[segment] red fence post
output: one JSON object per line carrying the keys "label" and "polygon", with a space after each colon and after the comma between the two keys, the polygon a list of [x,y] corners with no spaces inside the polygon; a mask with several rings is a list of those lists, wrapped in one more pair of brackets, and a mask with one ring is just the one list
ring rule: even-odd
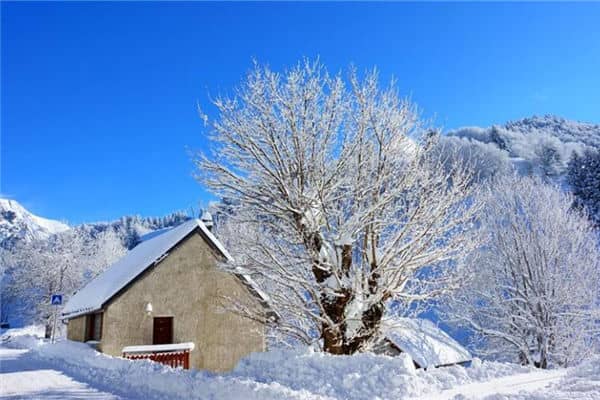
{"label": "red fence post", "polygon": [[157,352],[151,353],[133,354],[123,353],[124,358],[133,360],[148,359],[152,361],[167,365],[173,368],[182,367],[185,369],[189,369],[190,350],[184,350],[183,351],[171,352]]}

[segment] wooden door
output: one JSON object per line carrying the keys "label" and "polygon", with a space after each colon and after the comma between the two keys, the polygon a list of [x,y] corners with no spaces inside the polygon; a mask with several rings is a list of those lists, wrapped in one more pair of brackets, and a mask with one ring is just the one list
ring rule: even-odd
{"label": "wooden door", "polygon": [[153,324],[153,344],[169,344],[173,343],[173,317],[155,317]]}

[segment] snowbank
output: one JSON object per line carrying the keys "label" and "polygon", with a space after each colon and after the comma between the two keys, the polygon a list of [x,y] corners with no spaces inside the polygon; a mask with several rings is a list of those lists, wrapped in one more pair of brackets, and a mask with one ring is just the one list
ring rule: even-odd
{"label": "snowbank", "polygon": [[295,390],[306,390],[312,393],[339,399],[403,399],[447,389],[457,385],[530,371],[530,369],[510,364],[491,362],[476,363],[475,367],[465,368],[460,366],[448,367],[430,370],[415,370],[411,363],[407,363],[400,357],[392,357],[370,354],[361,354],[350,356],[334,356],[322,353],[306,351],[292,351],[286,350],[254,354],[242,360],[231,374],[237,377],[251,379],[263,383],[278,383]]}
{"label": "snowbank", "polygon": [[14,336],[2,344],[7,347],[31,349],[26,356],[33,358],[37,364],[62,371],[79,381],[92,383],[96,388],[114,393],[127,398],[143,398],[147,400],[160,399],[236,399],[244,400],[295,399],[311,400],[326,399],[326,397],[314,395],[304,390],[292,390],[277,383],[261,383],[248,379],[231,376],[222,376],[201,371],[176,370],[147,360],[133,361],[112,357],[99,353],[82,343],[63,341],[53,344],[30,335]]}
{"label": "snowbank", "polygon": [[381,355],[365,354],[350,356],[335,356],[306,350],[302,351],[280,350],[254,354],[242,360],[232,372],[225,374],[215,374],[202,371],[175,370],[149,361],[133,361],[112,357],[99,353],[82,343],[63,341],[53,344],[29,335],[19,336],[12,335],[6,346],[31,349],[27,355],[39,364],[63,371],[77,380],[90,383],[99,389],[110,391],[124,397],[155,399],[337,399],[407,399],[468,383],[487,380],[492,378],[531,371],[529,369],[513,365],[490,362],[475,362],[473,367],[467,368],[458,366],[427,370],[415,370],[412,364],[404,357],[390,357]]}
{"label": "snowbank", "polygon": [[10,337],[19,336],[30,335],[36,337],[44,337],[45,329],[43,325],[28,325],[28,326],[17,328],[4,329],[0,330],[1,337],[0,338],[3,341],[9,340]]}

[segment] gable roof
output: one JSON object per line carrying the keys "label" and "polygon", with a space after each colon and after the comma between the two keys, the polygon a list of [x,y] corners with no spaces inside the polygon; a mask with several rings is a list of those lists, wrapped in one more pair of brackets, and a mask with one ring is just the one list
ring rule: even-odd
{"label": "gable roof", "polygon": [[[70,318],[100,310],[111,299],[136,278],[150,267],[159,262],[167,256],[169,251],[195,231],[198,230],[208,243],[214,247],[227,261],[231,261],[232,257],[218,240],[199,219],[192,219],[173,228],[165,230],[159,234],[140,243],[105,271],[96,277],[70,298],[62,312],[63,318]],[[250,288],[252,293],[259,297],[263,305],[270,299],[258,288],[249,275],[240,272],[235,274],[240,277],[244,284]]]}
{"label": "gable roof", "polygon": [[391,342],[401,350],[409,355],[421,368],[434,367],[460,363],[470,361],[472,357],[468,350],[467,350],[432,322],[428,320],[419,318],[386,318],[382,323],[382,330],[385,338]]}

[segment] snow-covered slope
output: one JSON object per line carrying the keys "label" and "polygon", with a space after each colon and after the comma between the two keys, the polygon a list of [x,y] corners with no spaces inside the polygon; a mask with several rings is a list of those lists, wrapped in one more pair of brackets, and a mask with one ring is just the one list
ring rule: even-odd
{"label": "snow-covered slope", "polygon": [[508,171],[511,165],[523,174],[537,174],[545,178],[552,178],[560,182],[566,172],[568,163],[574,153],[582,154],[587,150],[600,150],[600,125],[569,120],[552,115],[536,116],[489,127],[464,127],[447,132],[442,141],[454,148],[461,148],[463,152],[474,158],[482,176],[488,176],[496,172]]}
{"label": "snow-covered slope", "polygon": [[33,214],[16,201],[11,199],[0,199],[0,246],[5,246],[11,243],[15,240],[28,240],[45,239],[53,234],[65,231],[70,229],[69,225],[61,222],[40,217]]}
{"label": "snow-covered slope", "polygon": [[521,132],[527,134],[542,132],[555,137],[562,142],[572,142],[581,143],[591,147],[600,148],[600,125],[596,124],[570,120],[553,115],[546,115],[544,116],[535,116],[514,121],[507,122],[504,126],[508,131]]}

